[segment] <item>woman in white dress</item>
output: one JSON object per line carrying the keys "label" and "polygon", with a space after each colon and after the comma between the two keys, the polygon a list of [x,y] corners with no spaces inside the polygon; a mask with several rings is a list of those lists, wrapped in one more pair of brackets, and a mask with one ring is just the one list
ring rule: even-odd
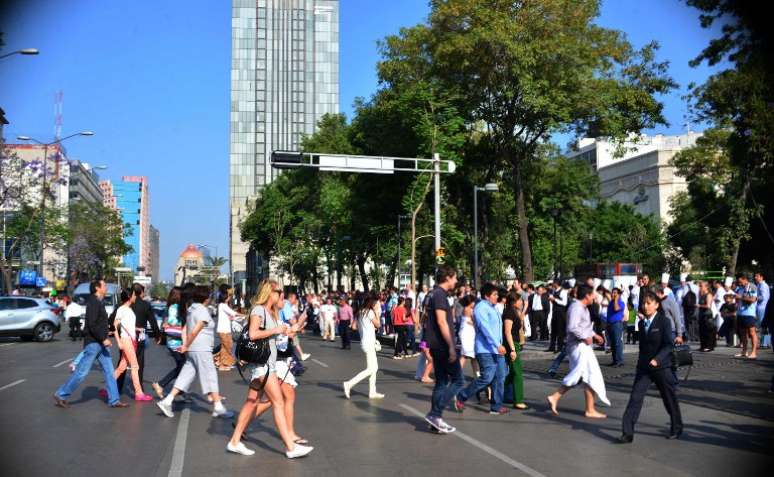
{"label": "woman in white dress", "polygon": [[475,340],[476,336],[475,325],[475,319],[473,315],[473,309],[475,305],[475,298],[471,295],[467,295],[458,300],[462,309],[462,319],[459,334],[459,338],[461,347],[460,356],[460,365],[463,370],[467,360],[470,360],[471,366],[475,376],[479,376],[479,367],[475,357]]}
{"label": "woman in white dress", "polygon": [[378,369],[377,346],[381,347],[377,343],[375,333],[380,325],[379,297],[375,291],[370,291],[363,306],[358,313],[357,324],[353,323],[353,327],[359,330],[362,348],[366,356],[366,369],[362,371],[350,380],[343,383],[344,394],[349,400],[351,388],[366,378],[369,378],[369,399],[381,399],[386,396],[376,391],[376,377]]}

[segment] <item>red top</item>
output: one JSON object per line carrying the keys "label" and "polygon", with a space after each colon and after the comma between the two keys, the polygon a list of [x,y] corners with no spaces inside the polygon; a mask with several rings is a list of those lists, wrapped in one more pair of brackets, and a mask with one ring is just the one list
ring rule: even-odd
{"label": "red top", "polygon": [[399,326],[407,324],[405,320],[405,315],[406,309],[402,306],[395,306],[392,311],[392,321],[393,325]]}

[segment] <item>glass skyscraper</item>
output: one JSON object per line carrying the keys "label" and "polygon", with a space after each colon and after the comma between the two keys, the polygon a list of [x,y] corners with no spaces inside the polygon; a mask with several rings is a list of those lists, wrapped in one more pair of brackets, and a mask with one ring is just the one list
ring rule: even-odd
{"label": "glass skyscraper", "polygon": [[230,130],[230,267],[237,279],[244,278],[248,245],[240,241],[240,226],[262,188],[277,175],[268,162],[273,150],[298,150],[303,133],[311,136],[322,114],[339,112],[339,0],[232,0],[232,50]]}

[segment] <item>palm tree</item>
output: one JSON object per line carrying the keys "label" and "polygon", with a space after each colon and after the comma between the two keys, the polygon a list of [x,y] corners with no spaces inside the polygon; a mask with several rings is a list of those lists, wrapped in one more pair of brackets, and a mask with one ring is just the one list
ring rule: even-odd
{"label": "palm tree", "polygon": [[221,267],[229,261],[225,257],[209,256],[206,258],[207,266],[211,275],[211,281],[215,282],[220,275]]}

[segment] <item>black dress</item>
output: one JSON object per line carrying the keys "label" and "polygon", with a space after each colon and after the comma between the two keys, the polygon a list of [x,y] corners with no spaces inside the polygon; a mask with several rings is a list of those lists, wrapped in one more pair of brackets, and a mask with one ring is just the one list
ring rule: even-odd
{"label": "black dress", "polygon": [[716,343],[716,333],[715,320],[710,307],[703,307],[705,306],[711,306],[708,299],[709,294],[701,294],[699,300],[699,304],[702,305],[699,309],[699,324],[700,344],[701,350],[714,350]]}

